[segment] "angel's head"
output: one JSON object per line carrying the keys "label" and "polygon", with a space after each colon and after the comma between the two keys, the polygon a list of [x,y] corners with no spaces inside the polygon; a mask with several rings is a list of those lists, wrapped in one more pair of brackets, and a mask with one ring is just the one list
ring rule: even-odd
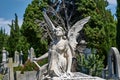
{"label": "angel's head", "polygon": [[63,28],[59,26],[55,29],[55,35],[59,37],[62,36],[66,35],[65,34],[65,32]]}

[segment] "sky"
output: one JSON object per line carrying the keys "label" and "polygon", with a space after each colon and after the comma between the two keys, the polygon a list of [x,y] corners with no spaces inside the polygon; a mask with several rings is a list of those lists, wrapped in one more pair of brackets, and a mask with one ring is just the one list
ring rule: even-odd
{"label": "sky", "polygon": [[29,4],[30,4],[32,0],[0,0],[0,27],[1,27],[6,30],[6,33],[9,34],[10,32],[10,27],[7,25],[12,23],[11,22],[14,18],[15,20],[15,13],[16,13],[18,17],[19,24],[21,27],[23,20],[23,15],[25,12],[25,10],[28,5]]}
{"label": "sky", "polygon": [[109,6],[107,8],[111,10],[113,16],[114,14],[115,16],[117,4],[116,0],[106,0],[109,2]]}
{"label": "sky", "polygon": [[[12,23],[11,22],[14,18],[15,20],[15,14],[14,16],[15,12],[18,16],[18,21],[20,22],[18,22],[21,27],[23,20],[23,16],[25,12],[26,7],[27,9],[28,4],[30,4],[32,0],[0,0],[0,27],[1,27],[6,30],[6,33],[9,34],[10,32],[10,27],[7,25]],[[116,0],[106,0],[109,2],[109,6],[106,8],[111,9],[113,16],[115,14],[116,10],[116,4],[117,6]]]}

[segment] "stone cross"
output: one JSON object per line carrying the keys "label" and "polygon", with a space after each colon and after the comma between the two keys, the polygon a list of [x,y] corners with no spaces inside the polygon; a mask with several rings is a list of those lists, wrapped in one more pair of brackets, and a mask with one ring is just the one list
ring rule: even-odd
{"label": "stone cross", "polygon": [[8,80],[14,80],[14,73],[13,69],[14,65],[13,60],[12,58],[9,58],[8,69],[9,67],[9,77],[10,79]]}

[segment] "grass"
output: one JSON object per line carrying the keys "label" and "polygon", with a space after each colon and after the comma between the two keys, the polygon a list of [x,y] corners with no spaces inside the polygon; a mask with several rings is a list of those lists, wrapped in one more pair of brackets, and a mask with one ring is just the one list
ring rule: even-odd
{"label": "grass", "polygon": [[0,74],[0,80],[2,80],[3,76],[4,75]]}

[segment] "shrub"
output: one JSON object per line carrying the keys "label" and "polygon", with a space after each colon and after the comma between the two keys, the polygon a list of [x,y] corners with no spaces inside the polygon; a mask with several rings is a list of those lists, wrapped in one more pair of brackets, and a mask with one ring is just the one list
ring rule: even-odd
{"label": "shrub", "polygon": [[102,58],[97,54],[91,53],[93,54],[91,54],[86,57],[85,56],[84,54],[77,57],[78,65],[78,69],[77,67],[78,71],[79,71],[89,75],[96,76],[101,76],[103,68],[104,68],[103,59],[104,61],[104,55]]}
{"label": "shrub", "polygon": [[[23,66],[14,67],[14,71],[21,71],[22,75],[24,72],[25,71],[34,71],[34,70],[38,71],[39,69],[34,63],[29,60],[27,60]],[[47,59],[44,60],[36,62],[41,66],[44,65],[47,61]]]}

